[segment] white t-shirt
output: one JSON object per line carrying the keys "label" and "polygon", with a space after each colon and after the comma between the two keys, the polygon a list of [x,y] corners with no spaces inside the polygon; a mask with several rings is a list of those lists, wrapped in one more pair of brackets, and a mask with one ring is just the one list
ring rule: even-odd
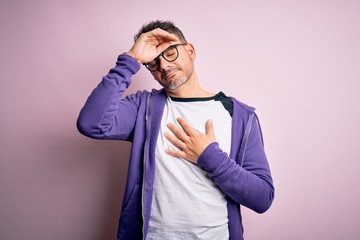
{"label": "white t-shirt", "polygon": [[178,125],[176,118],[181,117],[187,121],[192,127],[205,134],[205,124],[208,119],[212,119],[214,127],[216,140],[219,144],[222,150],[229,153],[231,141],[231,117],[228,111],[224,107],[221,101],[214,100],[220,93],[211,98],[189,99],[172,99],[168,97],[163,114],[161,125],[156,148],[156,164],[155,171],[154,188],[148,234],[146,239],[202,239],[215,240],[229,239],[227,204],[225,196],[207,175],[207,173],[195,164],[183,159],[173,157],[165,153],[165,148],[177,149],[164,136],[164,132],[172,133],[166,126],[168,122]]}

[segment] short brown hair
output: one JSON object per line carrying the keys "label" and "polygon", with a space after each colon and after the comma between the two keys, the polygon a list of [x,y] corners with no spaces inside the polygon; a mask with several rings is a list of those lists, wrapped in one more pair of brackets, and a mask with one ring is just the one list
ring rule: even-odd
{"label": "short brown hair", "polygon": [[160,20],[154,20],[156,21],[152,21],[143,25],[137,34],[135,34],[134,39],[135,43],[142,33],[145,33],[154,30],[154,29],[159,28],[172,34],[176,35],[182,43],[187,43],[187,41],[181,30],[177,27],[175,25],[172,21],[168,20],[164,21]]}

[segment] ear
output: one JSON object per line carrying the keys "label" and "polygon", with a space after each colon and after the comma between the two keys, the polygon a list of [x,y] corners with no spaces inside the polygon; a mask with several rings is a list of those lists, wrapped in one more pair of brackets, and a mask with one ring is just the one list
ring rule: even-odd
{"label": "ear", "polygon": [[186,49],[189,55],[193,62],[196,58],[196,52],[194,47],[193,44],[189,43],[186,45]]}

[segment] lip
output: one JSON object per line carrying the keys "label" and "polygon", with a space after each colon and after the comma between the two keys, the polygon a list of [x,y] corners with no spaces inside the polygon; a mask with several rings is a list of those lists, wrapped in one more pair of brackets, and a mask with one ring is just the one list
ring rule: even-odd
{"label": "lip", "polygon": [[176,69],[172,70],[169,72],[164,76],[161,78],[165,81],[169,81],[167,80],[176,74],[176,70],[174,70]]}

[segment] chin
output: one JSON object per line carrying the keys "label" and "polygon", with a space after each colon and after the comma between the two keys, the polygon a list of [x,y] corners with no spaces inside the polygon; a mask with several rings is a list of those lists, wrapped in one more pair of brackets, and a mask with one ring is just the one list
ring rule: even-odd
{"label": "chin", "polygon": [[173,90],[172,91],[176,90],[183,85],[189,80],[187,79],[177,79],[179,80],[170,81],[168,85],[167,83],[164,87],[169,90]]}

